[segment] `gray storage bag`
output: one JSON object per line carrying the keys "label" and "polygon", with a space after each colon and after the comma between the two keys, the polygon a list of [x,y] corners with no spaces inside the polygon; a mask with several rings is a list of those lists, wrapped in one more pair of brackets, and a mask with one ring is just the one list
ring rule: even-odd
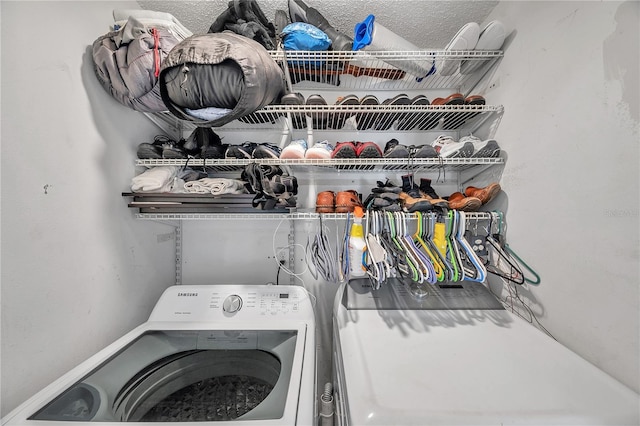
{"label": "gray storage bag", "polygon": [[159,112],[168,110],[161,98],[158,82],[158,76],[162,62],[173,48],[179,41],[168,29],[158,26],[151,27],[144,24],[131,16],[123,27],[117,31],[110,32],[98,38],[92,45],[92,55],[95,73],[102,86],[111,96],[124,105],[132,109],[143,112]]}
{"label": "gray storage bag", "polygon": [[[191,36],[174,47],[162,64],[159,81],[161,97],[170,112],[180,119],[189,121],[200,127],[218,127],[252,113],[268,104],[276,103],[285,92],[284,76],[279,66],[272,58],[263,46],[249,38],[227,31],[220,33],[211,33]],[[226,110],[223,115],[209,119],[195,116],[193,110],[214,109]]]}

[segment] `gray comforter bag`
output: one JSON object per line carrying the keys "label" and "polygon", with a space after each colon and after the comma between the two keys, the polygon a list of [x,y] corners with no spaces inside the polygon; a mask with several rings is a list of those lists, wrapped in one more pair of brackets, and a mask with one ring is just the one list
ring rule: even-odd
{"label": "gray comforter bag", "polygon": [[[119,30],[108,33],[98,38],[92,45],[92,54],[95,74],[104,89],[118,101],[128,107],[141,112],[157,112],[166,111],[167,107],[162,100],[156,74],[160,71],[161,64],[170,51],[180,41],[168,29],[160,27],[149,28],[134,18],[129,18],[125,25]],[[153,36],[156,30],[157,37]]]}
{"label": "gray comforter bag", "polygon": [[[199,34],[188,38],[176,45],[163,62],[159,79],[161,97],[169,111],[180,119],[192,122],[199,127],[214,127],[221,126],[251,113],[269,104],[276,103],[285,92],[284,76],[280,68],[262,45],[246,37],[230,32]],[[226,108],[232,110],[223,117],[208,121],[189,115],[185,109]]]}

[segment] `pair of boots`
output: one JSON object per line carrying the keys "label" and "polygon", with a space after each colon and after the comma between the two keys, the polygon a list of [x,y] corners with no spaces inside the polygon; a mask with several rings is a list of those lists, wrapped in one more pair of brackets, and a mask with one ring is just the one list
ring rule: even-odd
{"label": "pair of boots", "polygon": [[402,190],[399,195],[402,202],[403,209],[407,212],[414,212],[419,211],[423,212],[432,210],[437,207],[449,207],[449,203],[445,200],[439,197],[431,185],[431,179],[420,178],[420,185],[416,186],[411,175],[406,175],[402,177]]}

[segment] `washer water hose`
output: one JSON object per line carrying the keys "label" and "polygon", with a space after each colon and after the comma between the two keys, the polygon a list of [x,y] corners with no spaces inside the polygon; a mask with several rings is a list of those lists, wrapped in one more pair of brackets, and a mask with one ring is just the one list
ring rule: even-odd
{"label": "washer water hose", "polygon": [[331,383],[325,383],[325,389],[320,399],[321,404],[320,411],[320,426],[333,426],[334,405],[333,402],[333,389]]}

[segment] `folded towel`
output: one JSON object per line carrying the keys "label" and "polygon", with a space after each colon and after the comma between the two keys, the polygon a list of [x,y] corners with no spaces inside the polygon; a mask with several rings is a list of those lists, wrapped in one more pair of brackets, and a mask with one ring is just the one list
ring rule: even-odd
{"label": "folded towel", "polygon": [[210,193],[214,195],[233,194],[239,194],[246,193],[245,182],[240,180],[224,178],[204,178],[202,179],[187,182],[183,185],[186,192],[199,193]]}
{"label": "folded towel", "polygon": [[131,189],[134,192],[170,192],[174,185],[174,180],[179,169],[179,166],[158,166],[147,169],[139,175],[132,178]]}

